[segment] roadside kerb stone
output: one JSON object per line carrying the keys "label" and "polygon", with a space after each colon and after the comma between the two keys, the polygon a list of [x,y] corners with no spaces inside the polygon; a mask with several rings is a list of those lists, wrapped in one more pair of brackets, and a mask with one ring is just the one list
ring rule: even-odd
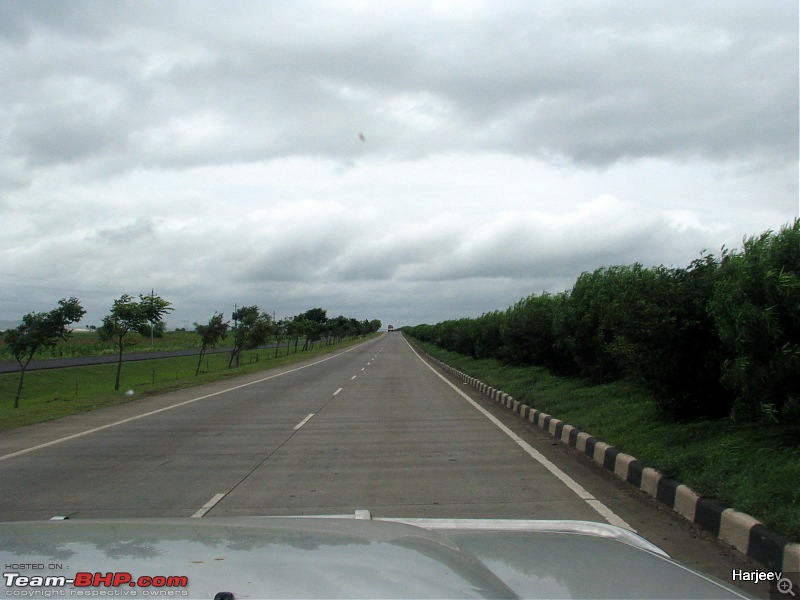
{"label": "roadside kerb stone", "polygon": [[674,509],[682,515],[688,520],[694,522],[695,518],[697,504],[699,497],[692,489],[685,485],[679,484],[676,490],[675,504]]}
{"label": "roadside kerb stone", "polygon": [[590,434],[580,431],[579,431],[577,435],[577,439],[575,447],[578,451],[585,452],[586,448],[586,441],[591,437]]}
{"label": "roadside kerb stone", "polygon": [[562,434],[559,440],[565,443],[570,444],[571,434],[576,428],[566,423],[562,429]]}
{"label": "roadside kerb stone", "polygon": [[789,544],[785,550],[785,554],[783,568],[783,572],[789,572],[800,573],[800,543],[792,543],[794,544]]}
{"label": "roadside kerb stone", "polygon": [[736,511],[730,508],[726,508],[722,513],[719,537],[741,551],[746,553],[749,543],[749,532],[751,528],[759,522],[748,514]]}
{"label": "roadside kerb stone", "polygon": [[654,498],[657,496],[658,485],[662,476],[658,471],[649,467],[643,469],[640,488]]}
{"label": "roadside kerb stone", "polygon": [[616,475],[622,479],[627,481],[629,469],[631,462],[636,461],[635,457],[624,453],[620,453],[617,458],[614,471]]}
{"label": "roadside kerb stone", "polygon": [[604,442],[598,441],[594,447],[593,460],[603,466],[605,459],[605,454],[607,449],[610,448],[610,445]]}

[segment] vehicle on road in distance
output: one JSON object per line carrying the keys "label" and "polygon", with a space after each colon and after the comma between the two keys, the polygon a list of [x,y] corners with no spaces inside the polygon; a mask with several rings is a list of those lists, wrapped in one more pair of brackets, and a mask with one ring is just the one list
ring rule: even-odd
{"label": "vehicle on road in distance", "polygon": [[394,329],[393,325],[389,325],[387,329],[387,331],[391,333],[392,331],[393,333]]}
{"label": "vehicle on road in distance", "polygon": [[672,560],[664,551],[631,531],[611,525],[585,521],[465,519],[373,519],[367,510],[356,510],[354,515],[315,517],[256,517],[58,521],[0,523],[0,558],[5,566],[5,596],[18,596],[33,589],[69,594],[163,596],[228,600],[244,598],[747,598],[741,591]]}

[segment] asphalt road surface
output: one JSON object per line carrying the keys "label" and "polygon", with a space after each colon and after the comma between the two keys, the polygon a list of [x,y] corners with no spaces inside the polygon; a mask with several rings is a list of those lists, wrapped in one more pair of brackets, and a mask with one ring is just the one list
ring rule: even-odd
{"label": "asphalt road surface", "polygon": [[[180,391],[0,434],[0,521],[40,520],[62,515],[75,519],[130,517],[182,517],[213,518],[218,516],[344,514],[367,508],[377,517],[576,519],[609,522],[632,528],[679,560],[730,582],[732,569],[757,570],[759,566],[628,485],[578,453],[425,363],[399,333],[384,335],[334,355],[199,388]],[[749,593],[768,596],[768,589],[742,583]]]}

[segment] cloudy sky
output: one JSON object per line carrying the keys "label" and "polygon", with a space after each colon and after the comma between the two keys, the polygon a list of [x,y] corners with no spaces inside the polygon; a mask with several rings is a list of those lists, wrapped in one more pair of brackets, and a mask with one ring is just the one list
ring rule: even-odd
{"label": "cloudy sky", "polygon": [[89,311],[84,324],[98,324],[119,295],[155,292],[174,304],[171,327],[207,321],[216,310],[229,315],[234,304],[255,304],[281,318],[319,305],[336,314],[400,325],[439,321],[507,307],[528,294],[568,289],[582,271],[631,262],[685,266],[702,252],[740,246],[743,237],[778,228],[798,216],[798,5],[796,0],[586,1],[300,2],[296,1],[154,2],[0,0],[0,319],[18,320],[26,312],[50,310],[64,296],[78,296]]}

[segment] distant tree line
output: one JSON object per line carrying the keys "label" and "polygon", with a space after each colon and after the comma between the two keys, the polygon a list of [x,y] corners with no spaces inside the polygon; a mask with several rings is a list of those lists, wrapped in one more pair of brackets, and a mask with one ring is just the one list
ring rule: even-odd
{"label": "distant tree line", "polygon": [[276,321],[268,312],[260,312],[258,306],[236,307],[231,316],[233,324],[224,320],[224,315],[215,312],[207,324],[194,323],[195,331],[201,337],[202,345],[196,373],[199,373],[203,355],[208,348],[213,348],[227,338],[230,332],[232,343],[228,369],[239,365],[242,350],[253,349],[265,344],[270,339],[275,339],[275,356],[277,357],[281,344],[285,341],[288,355],[293,345],[294,353],[298,352],[299,339],[305,339],[301,351],[312,349],[316,343],[324,341],[326,345],[337,343],[344,339],[364,336],[378,331],[382,324],[380,320],[359,320],[342,316],[329,319],[326,310],[321,308],[313,308],[291,318],[286,318]]}
{"label": "distant tree line", "polygon": [[486,313],[481,316],[404,328],[412,337],[476,358],[494,358],[511,364],[544,366],[556,374],[585,377],[599,382],[627,378],[640,382],[653,393],[665,415],[677,420],[731,416],[738,419],[788,420],[800,417],[800,219],[793,224],[746,239],[741,250],[722,249],[721,256],[703,255],[685,268],[614,266],[583,273],[568,292],[528,296],[506,310]]}
{"label": "distant tree line", "polygon": [[[205,325],[195,324],[195,331],[201,338],[201,347],[196,374],[199,374],[203,356],[209,348],[214,348],[230,334],[232,345],[228,368],[239,366],[242,351],[256,348],[274,339],[276,356],[283,341],[287,342],[287,355],[292,344],[297,353],[300,338],[304,338],[303,351],[313,348],[315,343],[323,341],[327,346],[347,338],[358,337],[377,332],[381,326],[381,320],[358,320],[341,316],[329,320],[326,309],[314,308],[294,317],[275,321],[273,317],[256,306],[243,306],[234,310],[231,316],[233,325],[217,312]],[[72,332],[68,325],[79,322],[86,313],[78,298],[60,299],[57,308],[45,313],[30,313],[24,316],[20,325],[3,333],[3,339],[11,354],[20,365],[20,375],[13,408],[18,407],[26,370],[36,353],[45,348],[55,346],[59,341],[68,339]],[[114,389],[119,391],[124,350],[131,344],[130,333],[152,338],[163,336],[166,326],[162,318],[174,309],[170,303],[152,292],[148,295],[140,295],[138,301],[126,293],[114,301],[110,311],[96,330],[101,340],[113,342],[117,349],[118,357]]]}

